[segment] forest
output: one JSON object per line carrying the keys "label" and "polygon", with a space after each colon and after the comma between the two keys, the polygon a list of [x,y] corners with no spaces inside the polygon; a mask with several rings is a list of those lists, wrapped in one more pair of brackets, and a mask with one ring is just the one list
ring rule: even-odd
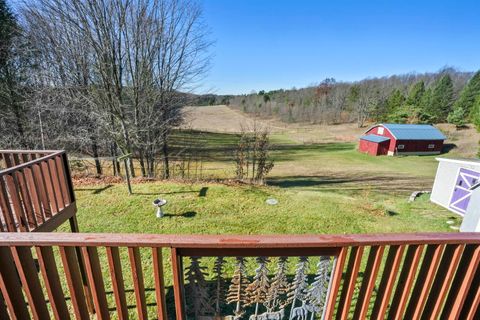
{"label": "forest", "polygon": [[[170,178],[171,133],[182,120],[181,108],[193,98],[192,92],[207,71],[210,63],[210,41],[204,26],[201,7],[197,2],[186,0],[123,0],[87,1],[65,0],[29,0],[15,6],[15,13],[5,0],[0,1],[0,145],[6,149],[64,149],[72,153],[88,155],[94,158],[105,157],[112,159],[115,175],[120,169],[117,157],[131,155],[140,163],[142,176],[154,176],[157,164],[162,163],[163,177]],[[131,175],[135,174],[131,161]]]}
{"label": "forest", "polygon": [[435,73],[395,75],[381,78],[370,78],[355,82],[338,82],[332,78],[327,78],[319,84],[300,89],[293,88],[288,90],[283,89],[266,92],[262,90],[258,92],[230,97],[228,101],[231,106],[248,113],[269,117],[274,116],[288,122],[307,122],[319,124],[334,124],[356,122],[359,127],[363,127],[367,122],[420,123],[437,123],[450,122],[460,127],[472,122],[477,124],[480,110],[480,72],[461,72],[453,68],[444,68]]}

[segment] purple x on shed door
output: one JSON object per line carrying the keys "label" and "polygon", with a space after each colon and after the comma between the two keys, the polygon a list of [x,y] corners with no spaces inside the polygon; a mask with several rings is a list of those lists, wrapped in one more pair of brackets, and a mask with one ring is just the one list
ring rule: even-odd
{"label": "purple x on shed door", "polygon": [[463,168],[460,168],[457,178],[455,186],[450,202],[449,207],[453,210],[463,215],[466,212],[472,191],[469,189],[480,181],[480,173],[475,171]]}

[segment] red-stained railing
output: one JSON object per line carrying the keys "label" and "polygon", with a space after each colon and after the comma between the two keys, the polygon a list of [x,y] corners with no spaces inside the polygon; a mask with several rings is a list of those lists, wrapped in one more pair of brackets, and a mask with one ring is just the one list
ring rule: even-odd
{"label": "red-stained railing", "polygon": [[[0,313],[18,319],[36,318],[87,319],[89,315],[75,251],[79,250],[81,258],[85,260],[88,285],[97,319],[120,318],[201,319],[480,319],[480,234],[467,233],[428,234],[337,235],[200,236],[186,235],[28,233],[1,233],[0,238],[0,288],[6,304],[0,306]],[[162,253],[171,257],[163,260]],[[38,258],[39,272],[34,260]]]}
{"label": "red-stained railing", "polygon": [[76,213],[75,199],[69,171],[67,157],[64,151],[28,151],[0,150],[0,161],[2,170],[0,170],[0,232],[52,231]]}

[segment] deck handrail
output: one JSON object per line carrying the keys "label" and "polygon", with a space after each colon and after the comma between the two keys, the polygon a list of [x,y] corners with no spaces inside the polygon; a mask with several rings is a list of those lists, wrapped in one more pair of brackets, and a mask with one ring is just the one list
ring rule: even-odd
{"label": "deck handrail", "polygon": [[[167,312],[177,319],[305,319],[307,314],[309,319],[478,319],[480,312],[480,233],[359,234],[345,235],[186,235],[78,233],[0,233],[0,311],[22,319],[32,317],[67,319],[73,315],[80,319],[87,318],[94,309],[98,319],[108,319],[115,314],[121,319],[126,319],[135,307],[138,319],[152,318],[167,319]],[[265,280],[277,288],[266,295],[252,293],[262,282],[254,282],[263,275]],[[89,286],[84,285],[80,276],[80,263],[83,259]],[[297,295],[294,287],[304,280],[304,290]],[[88,298],[89,294],[92,298],[93,309],[89,309]],[[165,253],[170,257],[170,265],[162,258]],[[308,263],[316,269],[303,267]],[[34,260],[38,258],[39,272]]]}
{"label": "deck handrail", "polygon": [[115,233],[62,233],[39,232],[22,234],[0,233],[0,246],[108,246],[114,244],[118,246],[139,247],[198,248],[204,249],[227,248],[248,248],[252,249],[259,248],[300,248],[366,246],[405,245],[422,245],[426,244],[445,245],[458,243],[480,245],[480,233],[471,232],[461,233],[433,233],[429,232],[419,233],[399,233],[355,234],[346,235],[342,234],[306,234],[302,235],[294,234],[246,235],[219,235],[157,234]]}

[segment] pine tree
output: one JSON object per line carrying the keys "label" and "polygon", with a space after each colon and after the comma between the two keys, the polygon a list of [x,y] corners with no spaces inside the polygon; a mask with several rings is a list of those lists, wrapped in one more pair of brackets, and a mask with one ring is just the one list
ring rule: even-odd
{"label": "pine tree", "polygon": [[[460,120],[459,116],[461,114],[467,117],[471,115],[472,108],[474,104],[477,97],[480,96],[480,71],[478,71],[469,81],[462,90],[458,99],[455,103],[453,107],[453,113],[457,113],[457,116],[453,116],[452,115],[452,123],[457,124],[457,123],[453,121]],[[464,119],[465,122],[469,119]]]}
{"label": "pine tree", "polygon": [[433,89],[430,103],[428,113],[432,115],[432,119],[435,123],[442,122],[446,121],[448,115],[452,110],[454,99],[454,92],[453,83],[451,77],[447,74],[442,76]]}
{"label": "pine tree", "polygon": [[235,316],[240,317],[245,311],[241,308],[245,305],[249,302],[246,289],[249,283],[247,277],[245,267],[245,257],[237,257],[236,267],[229,288],[226,299],[227,303],[230,304],[235,303]]}
{"label": "pine tree", "polygon": [[213,280],[215,284],[215,293],[214,302],[215,314],[217,317],[221,316],[221,310],[222,304],[225,298],[225,292],[224,294],[225,286],[225,280],[223,277],[224,265],[225,261],[224,257],[217,257],[214,264],[213,273],[214,275]]}
{"label": "pine tree", "polygon": [[480,95],[475,101],[472,107],[472,121],[476,128],[479,133],[480,131]]}
{"label": "pine tree", "polygon": [[322,256],[319,261],[317,265],[317,270],[316,275],[311,287],[308,291],[308,299],[310,303],[313,307],[314,312],[312,312],[311,319],[313,320],[316,313],[321,313],[325,305],[325,300],[327,296],[328,290],[328,286],[330,277],[329,273],[330,259],[331,258]]}
{"label": "pine tree", "polygon": [[386,106],[388,114],[391,114],[397,111],[403,104],[405,100],[405,98],[401,91],[399,89],[395,89],[390,95],[388,99],[387,98]]}
{"label": "pine tree", "polygon": [[411,87],[409,91],[408,97],[406,99],[405,104],[411,106],[415,106],[419,107],[421,104],[422,99],[424,94],[425,94],[425,86],[424,81],[419,81],[414,84]]}
{"label": "pine tree", "polygon": [[296,300],[305,300],[306,290],[308,286],[308,257],[300,257],[298,263],[296,267],[296,273],[287,295],[287,304],[291,304],[290,314],[289,319],[292,319],[293,313],[292,313],[295,306]]}
{"label": "pine tree", "polygon": [[284,306],[287,299],[287,295],[289,287],[289,284],[287,278],[287,272],[286,267],[287,257],[280,257],[278,260],[276,272],[275,276],[272,279],[265,303],[264,304],[268,311],[269,312],[273,312],[274,309],[279,306]]}
{"label": "pine tree", "polygon": [[269,271],[267,267],[269,260],[265,257],[258,257],[257,260],[258,266],[255,271],[255,275],[252,283],[250,283],[246,290],[249,298],[249,304],[255,304],[255,316],[259,315],[258,314],[259,305],[265,302],[270,287],[269,280]]}
{"label": "pine tree", "polygon": [[196,319],[197,318],[202,315],[213,314],[214,311],[211,306],[209,302],[209,296],[207,284],[205,278],[206,273],[205,271],[206,267],[200,266],[200,262],[198,257],[190,257],[191,262],[190,265],[186,268],[185,273],[185,277],[188,283],[184,286],[187,293],[188,300],[187,301],[190,306],[189,310],[193,310]]}

